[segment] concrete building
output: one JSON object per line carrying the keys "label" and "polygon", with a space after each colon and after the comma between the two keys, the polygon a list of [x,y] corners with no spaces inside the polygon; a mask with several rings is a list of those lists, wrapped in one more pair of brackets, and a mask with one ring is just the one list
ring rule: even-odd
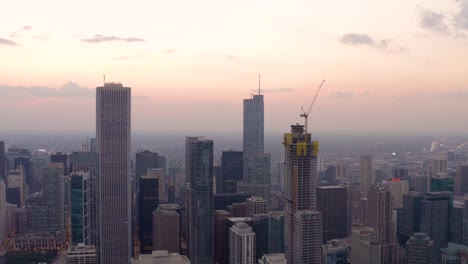
{"label": "concrete building", "polygon": [[258,264],[287,264],[287,261],[285,256],[284,253],[269,253],[271,254],[266,254],[262,256],[262,258],[258,260]]}
{"label": "concrete building", "polygon": [[317,188],[317,210],[322,213],[322,230],[323,244],[327,243],[328,240],[343,238],[347,237],[347,222],[348,218],[347,213],[347,191],[345,186],[321,186]]}
{"label": "concrete building", "polygon": [[156,251],[153,251],[152,254],[140,254],[139,257],[135,257],[131,259],[131,264],[188,264],[193,263],[186,256],[178,254],[179,253],[169,253],[168,251],[164,250],[160,250]]}
{"label": "concrete building", "polygon": [[68,251],[67,260],[67,264],[97,264],[98,262],[98,257],[95,246],[93,245],[86,245],[82,243],[78,243],[80,244],[73,246],[72,245]]}
{"label": "concrete building", "polygon": [[434,242],[424,233],[414,233],[411,237],[406,244],[406,264],[435,264],[434,251]]}
{"label": "concrete building", "polygon": [[151,214],[153,215],[152,220],[152,246],[153,250],[165,250],[171,253],[180,253],[180,239],[181,235],[180,231],[181,224],[180,220],[181,217],[177,209],[163,209],[165,208],[160,206]]}
{"label": "concrete building", "polygon": [[71,191],[70,189],[71,205],[71,241],[73,245],[81,244],[85,244],[89,245],[91,240],[90,237],[90,226],[91,222],[90,217],[91,213],[90,212],[91,207],[90,204],[90,176],[89,172],[85,172],[72,172],[70,178],[70,183]]}
{"label": "concrete building", "polygon": [[237,183],[243,180],[243,151],[235,151],[231,150],[229,151],[223,151],[221,159],[221,182],[216,184],[219,184],[221,193],[237,193]]}
{"label": "concrete building", "polygon": [[127,263],[132,255],[132,207],[130,166],[131,136],[131,89],[120,84],[114,83],[105,83],[103,87],[96,87],[96,129],[97,151],[99,155],[100,211],[100,263],[105,264]]}
{"label": "concrete building", "polygon": [[461,264],[468,263],[468,247],[463,245],[455,244],[457,243],[448,243],[447,247],[442,249],[441,248],[442,253],[441,260],[440,264]]}
{"label": "concrete building", "polygon": [[229,245],[230,249],[230,263],[255,264],[256,262],[256,234],[252,230],[250,226],[243,222],[239,222],[230,228],[230,233],[229,237],[230,241]]}
{"label": "concrete building", "polygon": [[347,199],[348,205],[348,214],[347,235],[351,234],[351,226],[356,225],[362,225],[363,223],[363,218],[361,204],[361,196],[360,187],[356,184],[351,184],[347,187],[348,195]]}
{"label": "concrete building", "polygon": [[[140,252],[144,254],[149,254],[154,250],[153,246],[154,242],[153,237],[153,211],[158,208],[159,200],[159,181],[158,176],[154,175],[144,174],[146,175],[140,176],[139,183],[140,184],[139,189],[138,199],[139,215],[139,228],[140,248]],[[174,252],[179,252],[177,251],[171,251]]]}
{"label": "concrete building", "polygon": [[247,210],[247,203],[245,202],[241,202],[243,203],[234,203],[230,205],[227,206],[226,210],[230,213],[231,213],[233,217],[248,217]]}
{"label": "concrete building", "polygon": [[261,197],[253,196],[246,200],[247,217],[248,216],[250,216],[254,214],[264,214],[268,213],[268,208],[267,201]]}
{"label": "concrete building", "polygon": [[409,182],[406,180],[402,180],[399,178],[393,178],[392,180],[383,182],[383,185],[385,185],[389,191],[393,200],[393,207],[396,208],[402,208],[403,206],[403,196],[409,193]]}
{"label": "concrete building", "polygon": [[303,125],[291,125],[291,133],[284,134],[285,162],[285,252],[288,263],[321,263],[322,251],[321,247],[322,241],[322,214],[317,210],[316,191],[316,184],[317,172],[316,167],[318,151],[318,142],[311,142],[311,133],[305,133]]}
{"label": "concrete building", "polygon": [[381,259],[381,249],[375,236],[375,230],[370,227],[359,227],[354,229],[353,228],[351,239],[351,263],[368,264],[382,264]]}
{"label": "concrete building", "polygon": [[322,261],[323,264],[346,264],[348,263],[348,259],[349,245],[346,241],[340,240],[331,240],[327,243],[323,245],[322,246],[322,250],[323,254]]}
{"label": "concrete building", "polygon": [[364,197],[366,197],[368,192],[373,186],[375,182],[374,175],[373,176],[372,157],[370,156],[361,156],[360,161],[360,189],[363,196]]}
{"label": "concrete building", "polygon": [[192,138],[189,142],[189,152],[185,154],[190,156],[190,174],[189,203],[188,207],[189,209],[189,257],[192,263],[197,264],[209,264],[214,262],[214,251],[213,238],[214,226],[213,183],[213,141],[202,138]]}
{"label": "concrete building", "polygon": [[454,180],[454,194],[457,195],[463,196],[468,193],[468,165],[462,165],[458,167],[457,173]]}

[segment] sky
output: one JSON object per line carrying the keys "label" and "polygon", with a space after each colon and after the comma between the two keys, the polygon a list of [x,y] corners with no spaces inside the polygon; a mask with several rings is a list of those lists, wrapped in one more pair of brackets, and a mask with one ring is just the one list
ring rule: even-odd
{"label": "sky", "polygon": [[3,131],[95,132],[95,87],[103,85],[104,77],[107,82],[120,82],[132,89],[132,131],[156,133],[198,133],[223,132],[242,133],[242,101],[258,91],[258,74],[261,74],[261,89],[265,97],[265,132],[288,132],[290,124],[304,121],[299,117],[301,106],[308,106],[307,99],[314,96],[321,81],[327,79],[309,117],[309,130],[324,133],[468,133],[468,0],[404,0],[382,1],[369,0],[287,1],[272,0],[264,1],[241,0],[237,1],[157,1],[57,1],[53,0],[35,1],[16,0],[3,2],[0,14],[0,124]]}

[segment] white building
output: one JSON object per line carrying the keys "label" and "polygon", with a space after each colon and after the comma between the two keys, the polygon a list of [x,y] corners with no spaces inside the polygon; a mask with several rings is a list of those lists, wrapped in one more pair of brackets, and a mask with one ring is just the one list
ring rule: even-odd
{"label": "white building", "polygon": [[235,264],[256,264],[256,251],[255,253],[256,245],[256,237],[251,227],[244,222],[239,222],[230,228],[230,232],[229,237],[230,241],[229,245],[230,249],[230,263]]}
{"label": "white building", "polygon": [[354,230],[351,237],[351,263],[368,264],[380,264],[381,255],[380,246],[378,243],[378,235],[373,228],[369,227],[361,227]]}
{"label": "white building", "polygon": [[98,263],[97,260],[96,248],[92,245],[86,245],[80,242],[77,246],[73,246],[69,249],[67,259],[67,264],[94,264]]}
{"label": "white building", "polygon": [[169,253],[168,251],[164,250],[156,250],[158,251],[153,251],[152,254],[140,254],[139,257],[135,257],[131,259],[131,264],[185,264],[189,264],[191,263],[189,259],[185,256],[177,253]]}
{"label": "white building", "polygon": [[261,259],[258,260],[258,264],[287,264],[287,261],[284,253],[273,253],[271,254],[267,254],[263,255]]}

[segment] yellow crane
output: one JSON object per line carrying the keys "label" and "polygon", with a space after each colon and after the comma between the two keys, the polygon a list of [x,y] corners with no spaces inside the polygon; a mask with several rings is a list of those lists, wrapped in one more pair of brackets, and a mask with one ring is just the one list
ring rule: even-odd
{"label": "yellow crane", "polygon": [[[305,133],[308,133],[308,117],[311,110],[318,96],[325,81],[326,80],[322,80],[321,84],[320,84],[316,93],[306,113],[304,106],[301,106],[301,112],[300,117],[304,117],[305,131]],[[308,101],[307,99],[306,103]]]}

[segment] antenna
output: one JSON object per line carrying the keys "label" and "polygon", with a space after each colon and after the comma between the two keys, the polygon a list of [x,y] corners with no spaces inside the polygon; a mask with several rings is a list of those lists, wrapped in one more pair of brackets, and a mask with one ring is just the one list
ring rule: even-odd
{"label": "antenna", "polygon": [[105,74],[103,74],[103,80],[105,86]]}
{"label": "antenna", "polygon": [[258,76],[258,93],[260,96],[261,93],[261,89],[260,91],[261,84],[260,86],[261,82],[260,84],[261,79],[260,78],[260,73]]}

